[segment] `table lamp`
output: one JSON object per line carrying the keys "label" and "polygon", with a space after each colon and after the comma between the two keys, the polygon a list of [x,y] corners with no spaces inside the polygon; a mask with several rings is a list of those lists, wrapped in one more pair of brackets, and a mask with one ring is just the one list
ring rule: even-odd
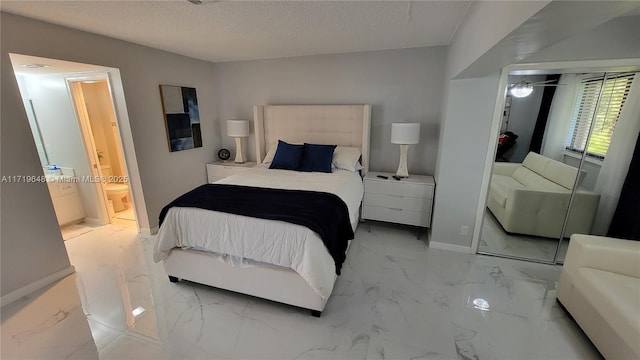
{"label": "table lamp", "polygon": [[408,145],[419,143],[420,131],[420,123],[392,123],[391,136],[391,143],[400,145],[400,157],[398,169],[396,175],[400,177],[409,177],[407,166]]}
{"label": "table lamp", "polygon": [[249,120],[227,120],[227,132],[228,136],[235,138],[236,146],[236,152],[235,163],[243,163],[247,161],[247,159],[243,151],[243,147],[242,138],[249,136]]}

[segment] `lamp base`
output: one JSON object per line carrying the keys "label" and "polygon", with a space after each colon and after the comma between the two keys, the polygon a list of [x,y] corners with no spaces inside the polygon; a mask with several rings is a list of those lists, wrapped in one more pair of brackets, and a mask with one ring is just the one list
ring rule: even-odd
{"label": "lamp base", "polygon": [[238,137],[235,138],[236,146],[236,156],[234,162],[237,163],[245,163],[247,160],[246,156],[244,155],[242,143],[242,138]]}
{"label": "lamp base", "polygon": [[409,177],[407,166],[408,153],[408,149],[409,145],[402,144],[404,145],[400,145],[400,156],[398,169],[396,173],[397,176],[402,177]]}

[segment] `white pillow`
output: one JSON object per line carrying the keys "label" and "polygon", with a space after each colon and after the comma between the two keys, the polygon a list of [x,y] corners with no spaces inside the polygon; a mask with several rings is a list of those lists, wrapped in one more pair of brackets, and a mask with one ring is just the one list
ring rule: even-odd
{"label": "white pillow", "polygon": [[337,146],[334,152],[332,165],[334,168],[343,169],[351,171],[357,171],[363,168],[361,164],[360,166],[359,160],[361,156],[360,148],[354,147],[349,147]]}
{"label": "white pillow", "polygon": [[262,162],[264,164],[269,164],[272,162],[275,155],[275,153],[277,149],[277,144],[273,144],[275,145],[272,145]]}

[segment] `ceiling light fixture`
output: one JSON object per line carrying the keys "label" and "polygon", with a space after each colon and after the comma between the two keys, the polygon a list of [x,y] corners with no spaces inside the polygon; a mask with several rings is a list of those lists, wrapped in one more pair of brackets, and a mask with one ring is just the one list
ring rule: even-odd
{"label": "ceiling light fixture", "polygon": [[533,86],[529,84],[518,84],[516,85],[510,89],[511,94],[516,97],[519,98],[523,98],[529,96],[533,91]]}

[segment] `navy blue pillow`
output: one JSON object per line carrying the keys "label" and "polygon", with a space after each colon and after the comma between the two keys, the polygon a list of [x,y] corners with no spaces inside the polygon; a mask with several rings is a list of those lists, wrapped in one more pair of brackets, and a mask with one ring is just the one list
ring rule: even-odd
{"label": "navy blue pillow", "polygon": [[305,143],[302,159],[299,170],[309,172],[317,172],[332,173],[331,168],[333,157],[333,155],[336,145],[327,145],[309,144]]}
{"label": "navy blue pillow", "polygon": [[298,170],[302,161],[304,145],[289,144],[283,141],[278,140],[278,144],[274,158],[268,168],[272,169]]}

